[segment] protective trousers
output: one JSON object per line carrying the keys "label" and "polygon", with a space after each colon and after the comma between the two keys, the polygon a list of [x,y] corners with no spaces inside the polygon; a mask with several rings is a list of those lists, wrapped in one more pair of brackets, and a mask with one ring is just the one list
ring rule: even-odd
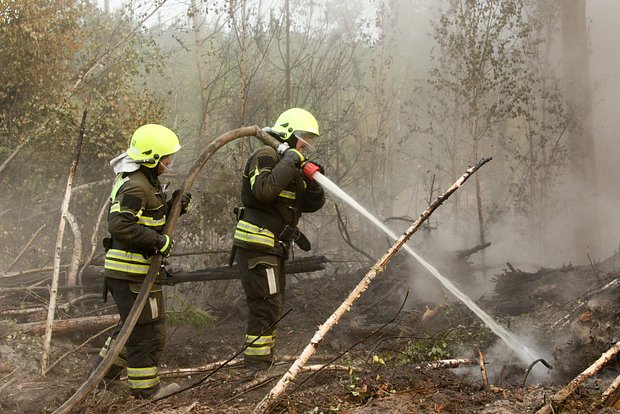
{"label": "protective trousers", "polygon": [[[149,393],[159,385],[158,364],[162,354],[165,342],[165,328],[163,295],[160,286],[154,286],[134,328],[126,343],[125,354],[129,387],[133,393]],[[122,322],[124,323],[127,318],[142,285],[124,280],[109,278],[108,287],[115,301]]]}
{"label": "protective trousers", "polygon": [[246,330],[244,357],[246,368],[259,370],[269,368],[273,362],[273,353],[275,345],[276,331],[273,325],[277,319],[281,316],[284,304],[286,281],[284,271],[284,259],[276,255],[268,255],[263,252],[253,251],[238,247],[237,254],[237,261],[241,274],[241,281],[246,297],[248,308],[248,318]]}

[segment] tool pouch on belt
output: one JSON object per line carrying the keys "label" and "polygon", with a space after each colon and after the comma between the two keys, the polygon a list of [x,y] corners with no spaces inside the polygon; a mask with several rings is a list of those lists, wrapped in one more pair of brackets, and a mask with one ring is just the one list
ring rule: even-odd
{"label": "tool pouch on belt", "polygon": [[[137,321],[138,324],[148,324],[163,319],[165,315],[163,303],[163,295],[161,285],[153,285],[149,294],[148,299]],[[129,288],[132,293],[139,294],[142,285],[139,283],[130,283]]]}
{"label": "tool pouch on belt", "polygon": [[253,269],[260,265],[265,268],[265,272],[267,283],[268,294],[271,295],[281,292],[282,288],[279,281],[279,275],[281,270],[278,270],[279,262],[277,258],[273,256],[262,256],[254,258],[248,260],[248,268]]}
{"label": "tool pouch on belt", "polygon": [[286,225],[280,234],[278,238],[283,241],[287,242],[294,241],[297,246],[304,251],[308,252],[311,248],[311,243],[307,238],[298,228],[294,226]]}

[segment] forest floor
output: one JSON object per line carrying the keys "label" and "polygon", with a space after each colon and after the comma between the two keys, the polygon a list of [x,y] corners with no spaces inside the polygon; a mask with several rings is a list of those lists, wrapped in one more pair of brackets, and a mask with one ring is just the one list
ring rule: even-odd
{"label": "forest floor", "polygon": [[[272,413],[534,413],[558,390],[591,364],[620,338],[620,261],[615,257],[596,267],[567,267],[528,273],[513,268],[495,277],[496,289],[477,303],[512,332],[528,332],[528,337],[554,369],[526,372],[527,367],[460,302],[446,300],[440,304],[423,303],[419,298],[405,300],[405,293],[399,288],[398,263],[378,276],[369,289],[323,340],[308,365],[324,365],[333,360],[334,368],[326,368],[317,373],[303,372],[289,388]],[[267,373],[257,376],[249,375],[236,358],[218,371],[197,368],[228,359],[238,353],[244,335],[245,311],[238,300],[211,312],[213,323],[206,327],[170,326],[161,371],[162,383],[175,382],[184,387],[200,383],[176,395],[154,402],[139,401],[129,395],[126,382],[122,379],[101,384],[74,412],[93,413],[250,413],[276,383],[309,342],[319,325],[327,319],[364,275],[364,271],[330,276],[327,270],[309,277],[291,276],[287,290],[288,305],[292,310],[278,325],[278,363]],[[50,413],[65,402],[86,379],[95,357],[104,339],[102,335],[81,348],[75,349],[97,331],[78,331],[53,336],[52,361],[70,351],[45,377],[38,374],[42,337],[21,332],[13,319],[0,321],[0,413]],[[603,408],[600,403],[601,394],[620,373],[620,358],[615,357],[556,409],[563,413],[597,413],[620,412],[618,408]],[[474,364],[455,368],[429,369],[422,362],[468,357]],[[478,361],[478,349],[485,355],[488,384],[484,386]],[[574,288],[569,297],[559,296],[558,285],[571,284]],[[199,372],[173,372],[191,368]]]}

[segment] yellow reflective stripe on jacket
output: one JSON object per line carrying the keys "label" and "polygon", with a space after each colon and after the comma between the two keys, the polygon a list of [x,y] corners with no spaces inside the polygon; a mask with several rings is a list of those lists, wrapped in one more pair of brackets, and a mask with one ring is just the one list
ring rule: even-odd
{"label": "yellow reflective stripe on jacket", "polygon": [[128,382],[131,389],[142,389],[155,387],[160,382],[159,380],[157,368],[156,366],[150,366],[152,367],[136,368],[127,367],[127,372]]}
{"label": "yellow reflective stripe on jacket", "polygon": [[161,219],[155,219],[152,217],[143,216],[141,211],[137,217],[138,217],[138,224],[140,224],[149,227],[156,227],[165,225],[166,221],[166,218],[165,214]]}
{"label": "yellow reflective stripe on jacket", "polygon": [[123,178],[122,174],[118,174],[117,177],[112,189],[110,196],[110,200],[114,203],[117,194],[121,187],[125,182],[129,180],[129,179],[130,178],[126,177]]}
{"label": "yellow reflective stripe on jacket", "polygon": [[269,230],[255,225],[241,219],[237,224],[234,236],[235,239],[246,242],[259,244],[271,247],[275,247],[275,235]]}
{"label": "yellow reflective stripe on jacket", "polygon": [[[143,215],[144,209],[142,209],[134,216],[138,218],[137,223],[148,227],[157,227],[164,226],[166,222],[166,218],[165,214],[161,219],[156,219],[152,217]],[[120,203],[115,201],[110,208],[110,214],[115,212],[119,213],[121,212]],[[134,214],[133,211],[128,211],[132,214]]]}
{"label": "yellow reflective stripe on jacket", "polygon": [[143,255],[138,253],[124,251],[119,249],[110,249],[106,254],[104,267],[107,269],[123,272],[138,274],[147,274],[152,260],[151,258],[145,259]]}
{"label": "yellow reflective stripe on jacket", "polygon": [[279,196],[285,198],[293,200],[297,199],[296,198],[296,193],[291,191],[284,190],[280,192]]}
{"label": "yellow reflective stripe on jacket", "polygon": [[257,176],[261,173],[265,171],[271,171],[271,169],[269,168],[264,168],[259,170],[257,166],[256,166],[254,171],[250,172],[249,180],[250,182],[250,187],[252,190]]}
{"label": "yellow reflective stripe on jacket", "polygon": [[110,207],[110,213],[115,212],[121,213],[120,212],[120,203],[118,202],[114,202]]}

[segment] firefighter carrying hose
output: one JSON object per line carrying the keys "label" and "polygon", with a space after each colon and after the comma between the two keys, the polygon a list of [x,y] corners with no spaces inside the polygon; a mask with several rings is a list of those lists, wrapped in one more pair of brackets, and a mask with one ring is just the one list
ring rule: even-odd
{"label": "firefighter carrying hose", "polygon": [[[106,251],[104,277],[104,298],[110,290],[122,321],[126,321],[154,255],[159,253],[167,257],[171,254],[173,239],[163,233],[167,215],[178,192],[173,193],[173,198],[168,201],[158,176],[171,166],[174,154],[181,148],[177,135],[165,126],[148,124],[140,127],[133,133],[129,150],[109,162],[117,175],[110,197],[110,207],[108,217],[108,230],[111,236],[103,240]],[[164,346],[165,336],[164,306],[161,285],[156,281],[143,310],[123,350],[106,375],[107,379],[115,377],[126,367],[129,387],[132,394],[139,398],[156,398],[158,394],[171,392],[178,384],[170,384],[161,388],[158,373],[158,365]],[[99,354],[95,367],[102,361],[117,335],[117,330],[107,341]],[[182,196],[182,214],[188,211],[191,201],[191,195],[185,192]],[[165,277],[163,266],[158,277]]]}
{"label": "firefighter carrying hose", "polygon": [[281,142],[277,149],[267,146],[260,147],[249,157],[243,173],[241,195],[243,207],[236,210],[238,222],[236,226],[230,265],[236,256],[241,275],[242,286],[246,295],[249,313],[246,329],[244,359],[246,368],[253,372],[268,369],[273,363],[273,354],[276,337],[275,329],[269,328],[282,315],[286,280],[284,272],[284,261],[287,260],[292,241],[305,251],[310,250],[310,243],[297,226],[302,213],[318,211],[325,203],[323,188],[310,177],[316,171],[322,171],[320,165],[307,161],[302,152],[313,145],[319,134],[319,126],[313,115],[302,108],[292,108],[282,113],[273,127],[263,129]]}

